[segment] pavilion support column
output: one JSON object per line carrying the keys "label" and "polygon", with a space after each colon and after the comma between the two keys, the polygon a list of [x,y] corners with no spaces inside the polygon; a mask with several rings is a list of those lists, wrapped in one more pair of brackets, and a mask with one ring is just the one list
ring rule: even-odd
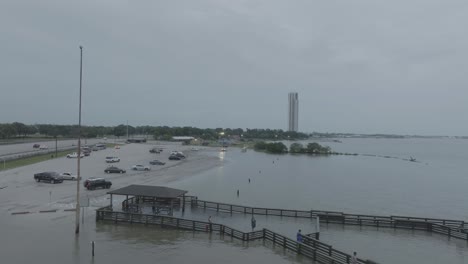
{"label": "pavilion support column", "polygon": [[129,201],[128,203],[129,196],[127,195],[126,194],[126,199],[124,203],[124,210],[127,211],[128,211],[129,206],[128,205]]}
{"label": "pavilion support column", "polygon": [[173,199],[171,199],[170,204],[170,214],[172,217],[173,213]]}
{"label": "pavilion support column", "polygon": [[182,197],[182,212],[186,211],[185,210],[185,193]]}
{"label": "pavilion support column", "polygon": [[110,194],[110,206],[112,210],[113,208],[113,194]]}

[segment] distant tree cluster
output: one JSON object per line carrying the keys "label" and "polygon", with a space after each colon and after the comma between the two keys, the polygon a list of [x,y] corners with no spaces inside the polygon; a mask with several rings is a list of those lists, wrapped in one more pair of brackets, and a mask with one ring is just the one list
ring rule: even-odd
{"label": "distant tree cluster", "polygon": [[314,143],[310,143],[305,147],[299,143],[294,143],[290,145],[289,152],[292,153],[299,153],[318,154],[330,154],[331,152],[331,148],[327,146],[323,146],[317,143],[313,142]]}
{"label": "distant tree cluster", "polygon": [[17,122],[13,122],[15,123],[10,123],[0,124],[0,138],[5,139],[17,137],[25,137],[29,135],[37,133],[37,129],[35,126],[27,125]]}
{"label": "distant tree cluster", "polygon": [[255,142],[254,148],[255,150],[260,151],[264,151],[270,153],[278,153],[276,154],[286,153],[289,151],[288,150],[287,146],[280,142],[266,143],[268,142],[261,141],[256,143]]}
{"label": "distant tree cluster", "polygon": [[322,146],[317,143],[310,143],[305,147],[299,143],[294,143],[290,145],[289,152],[287,146],[280,142],[276,142],[268,143],[263,141],[255,142],[254,149],[258,151],[264,151],[270,153],[296,153],[319,154],[332,154],[330,147],[326,146]]}

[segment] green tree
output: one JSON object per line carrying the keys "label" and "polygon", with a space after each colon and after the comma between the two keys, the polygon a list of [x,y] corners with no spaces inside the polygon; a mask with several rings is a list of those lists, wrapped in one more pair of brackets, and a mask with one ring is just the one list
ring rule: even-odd
{"label": "green tree", "polygon": [[119,139],[121,135],[122,136],[126,135],[127,131],[127,126],[122,124],[114,128],[113,133],[113,135],[118,137]]}
{"label": "green tree", "polygon": [[302,144],[298,143],[294,143],[290,145],[289,152],[292,153],[302,153],[304,152],[304,148]]}

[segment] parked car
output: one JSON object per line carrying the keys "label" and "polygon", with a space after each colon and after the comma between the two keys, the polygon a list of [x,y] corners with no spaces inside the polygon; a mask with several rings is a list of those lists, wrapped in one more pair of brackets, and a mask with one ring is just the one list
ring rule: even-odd
{"label": "parked car", "polygon": [[120,149],[120,146],[119,145],[115,145],[114,149],[115,148],[116,149]]}
{"label": "parked car", "polygon": [[149,166],[139,165],[134,165],[133,167],[132,165],[132,170],[143,171],[149,171],[150,169],[150,167]]}
{"label": "parked car", "polygon": [[40,144],[33,144],[33,148],[39,148],[40,146]]}
{"label": "parked car", "polygon": [[[68,155],[65,157],[70,158],[76,158],[78,157],[78,153],[74,152],[70,154],[66,154]],[[80,153],[80,157],[83,158],[84,156],[84,154],[82,153]]]}
{"label": "parked car", "polygon": [[60,174],[59,173],[59,177],[63,180],[70,180],[74,181],[77,180],[77,176],[69,172],[65,172]]}
{"label": "parked car", "polygon": [[92,152],[91,148],[87,147],[84,147],[81,149],[83,154],[86,156],[90,156],[91,152]]}
{"label": "parked car", "polygon": [[97,151],[106,149],[106,145],[104,144],[98,144],[94,145],[92,149],[93,151]]}
{"label": "parked car", "polygon": [[48,149],[48,146],[44,145],[40,145],[39,148],[40,150],[44,150]]}
{"label": "parked car", "polygon": [[120,158],[116,157],[106,157],[105,159],[107,163],[113,163],[120,162]]}
{"label": "parked car", "polygon": [[158,160],[155,160],[148,162],[152,165],[165,165],[165,162],[163,162]]}
{"label": "parked car", "polygon": [[171,156],[176,156],[182,159],[184,159],[186,157],[184,153],[179,151],[172,151],[171,154]]}
{"label": "parked car", "polygon": [[169,160],[181,160],[181,158],[176,155],[170,155],[169,158]]}
{"label": "parked car", "polygon": [[53,184],[57,183],[61,183],[63,182],[63,178],[62,180],[57,172],[42,172],[40,173],[34,174],[34,179],[38,182],[45,181],[43,182],[48,182]]}
{"label": "parked car", "polygon": [[151,153],[159,153],[163,151],[163,149],[156,147],[153,148],[148,151]]}
{"label": "parked car", "polygon": [[84,183],[84,187],[88,189],[89,190],[93,190],[99,188],[103,188],[108,189],[111,187],[112,183],[111,181],[106,180],[103,178],[88,178]]}
{"label": "parked car", "polygon": [[107,167],[104,171],[106,173],[126,173],[126,171],[117,167],[113,166],[109,166],[111,167]]}

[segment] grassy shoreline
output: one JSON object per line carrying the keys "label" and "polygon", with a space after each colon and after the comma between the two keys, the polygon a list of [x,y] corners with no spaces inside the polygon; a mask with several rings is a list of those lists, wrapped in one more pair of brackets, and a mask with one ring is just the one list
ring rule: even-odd
{"label": "grassy shoreline", "polygon": [[[55,156],[55,152],[45,154],[41,154],[28,157],[21,158],[5,161],[0,161],[0,171],[4,171],[16,168],[33,164],[53,159],[58,158],[65,157],[66,155],[77,151],[72,149],[70,150],[65,150],[59,151],[57,152],[57,156]],[[112,148],[119,144],[110,143],[106,143],[106,147],[111,148]]]}

